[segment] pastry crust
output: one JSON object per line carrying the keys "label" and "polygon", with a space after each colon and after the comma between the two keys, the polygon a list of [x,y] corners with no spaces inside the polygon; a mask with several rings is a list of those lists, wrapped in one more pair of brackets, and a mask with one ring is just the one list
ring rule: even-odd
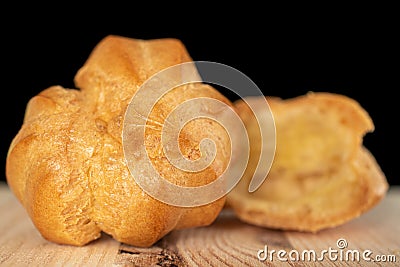
{"label": "pastry crust", "polygon": [[[80,90],[66,89],[59,86],[50,87],[31,99],[27,107],[23,126],[10,145],[6,166],[9,185],[28,212],[35,226],[46,239],[62,244],[83,245],[100,237],[102,231],[111,235],[118,241],[137,246],[150,246],[173,229],[207,225],[215,219],[225,202],[224,197],[203,207],[185,208],[167,205],[144,193],[131,176],[124,159],[122,143],[123,118],[129,102],[134,94],[147,78],[167,67],[192,60],[182,43],[174,39],[165,39],[144,41],[114,36],[108,36],[98,44],[83,67],[76,73],[75,82]],[[193,84],[179,87],[168,93],[155,105],[146,126],[145,145],[154,166],[170,182],[192,186],[204,185],[216,179],[226,168],[229,159],[223,155],[230,153],[229,139],[223,128],[213,121],[202,119],[192,121],[183,128],[179,136],[179,143],[183,156],[190,158],[199,153],[199,142],[205,137],[218,138],[216,158],[210,166],[198,173],[187,173],[172,167],[167,160],[160,144],[162,125],[169,112],[182,102],[197,97],[208,97],[217,99],[231,105],[229,101],[209,85]]]}
{"label": "pastry crust", "polygon": [[[354,218],[376,205],[384,196],[388,187],[385,177],[374,158],[362,145],[362,139],[365,133],[374,130],[373,122],[364,109],[355,101],[345,96],[327,93],[309,93],[309,94],[291,99],[267,98],[274,117],[276,128],[276,152],[274,161],[266,180],[256,192],[250,194],[247,189],[260,153],[261,137],[254,117],[246,104],[242,101],[235,103],[239,113],[247,128],[251,142],[250,164],[238,186],[228,196],[228,204],[233,208],[240,219],[249,223],[261,226],[289,230],[295,230],[316,232],[322,229],[337,226]],[[249,98],[248,101],[261,101],[256,98]]]}

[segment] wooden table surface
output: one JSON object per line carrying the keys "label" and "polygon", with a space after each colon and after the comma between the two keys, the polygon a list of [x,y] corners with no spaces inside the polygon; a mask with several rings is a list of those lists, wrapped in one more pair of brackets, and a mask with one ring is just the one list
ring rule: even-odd
{"label": "wooden table surface", "polygon": [[[110,236],[104,235],[98,240],[83,247],[76,247],[54,244],[43,239],[34,227],[25,211],[5,184],[0,184],[0,266],[7,266],[400,266],[400,187],[392,187],[384,200],[376,207],[359,218],[337,228],[322,231],[317,234],[278,231],[261,228],[243,223],[236,219],[230,211],[224,211],[212,225],[208,227],[181,230],[172,232],[150,248],[138,248],[122,244],[113,240]],[[257,252],[268,247],[268,256],[272,257],[262,261],[258,259]],[[331,248],[331,255],[328,251],[323,256],[323,261],[319,261],[322,252]],[[279,250],[285,251],[280,254],[283,261],[279,260],[277,254]],[[289,261],[289,254],[294,260],[298,254],[299,260]],[[314,262],[311,250],[316,251],[316,257]],[[347,247],[341,249],[337,246],[342,246],[346,241]],[[360,261],[352,260],[359,254]],[[364,252],[366,259],[372,259],[368,262],[362,258]],[[260,253],[260,257],[264,257],[265,253]],[[307,259],[310,253],[311,260]],[[304,261],[300,261],[303,256]],[[387,262],[393,260],[397,262]]]}

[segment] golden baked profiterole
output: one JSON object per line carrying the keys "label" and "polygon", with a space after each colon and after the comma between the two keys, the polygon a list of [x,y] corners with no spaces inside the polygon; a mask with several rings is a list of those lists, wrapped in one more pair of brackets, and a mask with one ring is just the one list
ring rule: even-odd
{"label": "golden baked profiterole", "polygon": [[[374,129],[373,122],[365,110],[354,100],[342,95],[326,93],[309,93],[309,94],[285,100],[271,97],[267,97],[275,121],[276,131],[276,148],[275,157],[270,171],[266,179],[259,189],[253,193],[249,193],[247,189],[258,161],[258,156],[261,150],[261,137],[256,119],[246,104],[241,100],[234,104],[248,131],[250,142],[250,162],[242,180],[228,196],[228,204],[232,207],[239,218],[248,223],[271,228],[316,232],[322,229],[337,226],[354,218],[376,205],[384,196],[388,188],[386,178],[372,155],[362,144],[363,136]],[[254,97],[246,100],[256,105],[265,99]]]}
{"label": "golden baked profiterole", "polygon": [[[26,209],[33,222],[44,238],[54,242],[81,246],[100,237],[102,231],[109,234],[118,241],[137,246],[150,246],[173,229],[207,225],[215,219],[225,202],[223,198],[204,206],[189,208],[170,206],[149,196],[136,184],[127,167],[124,157],[121,137],[122,133],[124,114],[132,97],[145,80],[154,74],[168,67],[191,60],[183,44],[176,39],[138,40],[109,35],[98,44],[75,78],[76,86],[81,90],[65,89],[60,86],[50,87],[29,101],[22,127],[10,146],[6,164],[6,173],[9,186]],[[181,86],[167,93],[155,106],[151,112],[145,137],[145,146],[155,168],[169,181],[187,186],[197,186],[207,184],[219,177],[228,164],[229,157],[223,156],[230,153],[229,139],[223,128],[214,121],[203,119],[191,121],[181,131],[179,137],[180,149],[185,157],[192,160],[200,157],[199,142],[206,137],[220,140],[216,144],[217,154],[213,163],[201,172],[187,173],[172,167],[164,155],[161,137],[162,124],[168,113],[185,100],[200,97],[214,98],[230,105],[229,101],[209,85],[193,84],[186,86]]]}

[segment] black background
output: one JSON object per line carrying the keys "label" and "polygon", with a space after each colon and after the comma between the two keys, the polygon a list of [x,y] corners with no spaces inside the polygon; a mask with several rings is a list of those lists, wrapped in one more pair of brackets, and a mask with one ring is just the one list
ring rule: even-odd
{"label": "black background", "polygon": [[61,10],[49,12],[22,14],[13,11],[12,20],[2,23],[2,94],[1,169],[3,175],[7,150],[11,141],[21,126],[26,105],[29,99],[51,85],[61,85],[68,88],[74,88],[73,78],[76,72],[84,63],[94,46],[104,37],[110,34],[145,39],[172,37],[182,40],[194,60],[215,61],[229,65],[241,71],[251,78],[266,95],[273,95],[285,98],[297,96],[310,91],[323,91],[344,94],[357,100],[369,113],[375,124],[376,130],[365,137],[364,144],[375,156],[391,184],[400,184],[395,170],[398,151],[398,140],[396,130],[398,101],[394,93],[399,89],[395,76],[395,68],[398,64],[394,57],[398,46],[395,40],[394,18],[389,14],[381,14],[372,7],[369,14],[359,9],[327,15],[324,10],[316,17],[294,11],[288,15],[284,10],[281,16],[270,18],[274,11],[249,15],[247,10],[222,18],[219,12],[214,13],[211,5],[205,11],[193,14],[191,9],[173,15],[160,17],[149,10],[143,10],[144,16],[138,17],[136,11],[124,14],[113,11],[92,17],[74,12],[60,15]]}

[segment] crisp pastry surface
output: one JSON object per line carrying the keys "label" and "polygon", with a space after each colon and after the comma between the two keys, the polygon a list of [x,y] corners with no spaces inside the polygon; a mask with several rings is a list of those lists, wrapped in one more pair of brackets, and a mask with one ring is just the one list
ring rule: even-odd
{"label": "crisp pastry surface", "polygon": [[[173,39],[164,39],[144,41],[110,35],[100,42],[75,77],[75,84],[81,90],[65,89],[60,86],[50,87],[31,99],[27,107],[23,125],[10,147],[7,160],[7,179],[11,188],[28,212],[35,226],[46,239],[62,244],[83,245],[100,237],[102,231],[111,235],[118,241],[137,246],[149,246],[174,229],[207,225],[215,219],[225,202],[224,197],[203,207],[187,208],[171,206],[156,200],[142,191],[131,176],[124,159],[122,143],[122,133],[124,114],[133,95],[147,78],[167,67],[192,60],[180,41]],[[203,84],[192,84],[179,87],[166,94],[153,108],[146,125],[145,144],[148,154],[154,166],[163,177],[173,183],[188,186],[204,185],[216,179],[226,169],[230,153],[229,139],[224,129],[216,122],[205,119],[192,120],[180,132],[179,143],[182,154],[189,159],[196,159],[200,156],[199,143],[204,137],[216,140],[217,155],[212,164],[199,173],[187,173],[171,166],[165,156],[161,142],[162,125],[167,115],[178,105],[186,100],[202,96],[217,99],[231,105],[227,99],[210,86]]]}
{"label": "crisp pastry surface", "polygon": [[[361,145],[364,134],[374,129],[372,121],[364,109],[355,101],[345,96],[326,93],[310,93],[306,95],[291,99],[267,98],[274,117],[276,128],[276,154],[270,171],[264,183],[255,193],[249,193],[247,189],[257,164],[260,151],[261,138],[255,118],[243,100],[235,103],[237,109],[247,128],[251,144],[250,163],[240,183],[228,196],[228,205],[234,209],[238,217],[246,222],[266,227],[314,232],[324,228],[334,227],[354,218],[376,205],[384,196],[388,187],[385,177],[371,153]],[[261,100],[256,98],[248,98],[255,103]]]}

